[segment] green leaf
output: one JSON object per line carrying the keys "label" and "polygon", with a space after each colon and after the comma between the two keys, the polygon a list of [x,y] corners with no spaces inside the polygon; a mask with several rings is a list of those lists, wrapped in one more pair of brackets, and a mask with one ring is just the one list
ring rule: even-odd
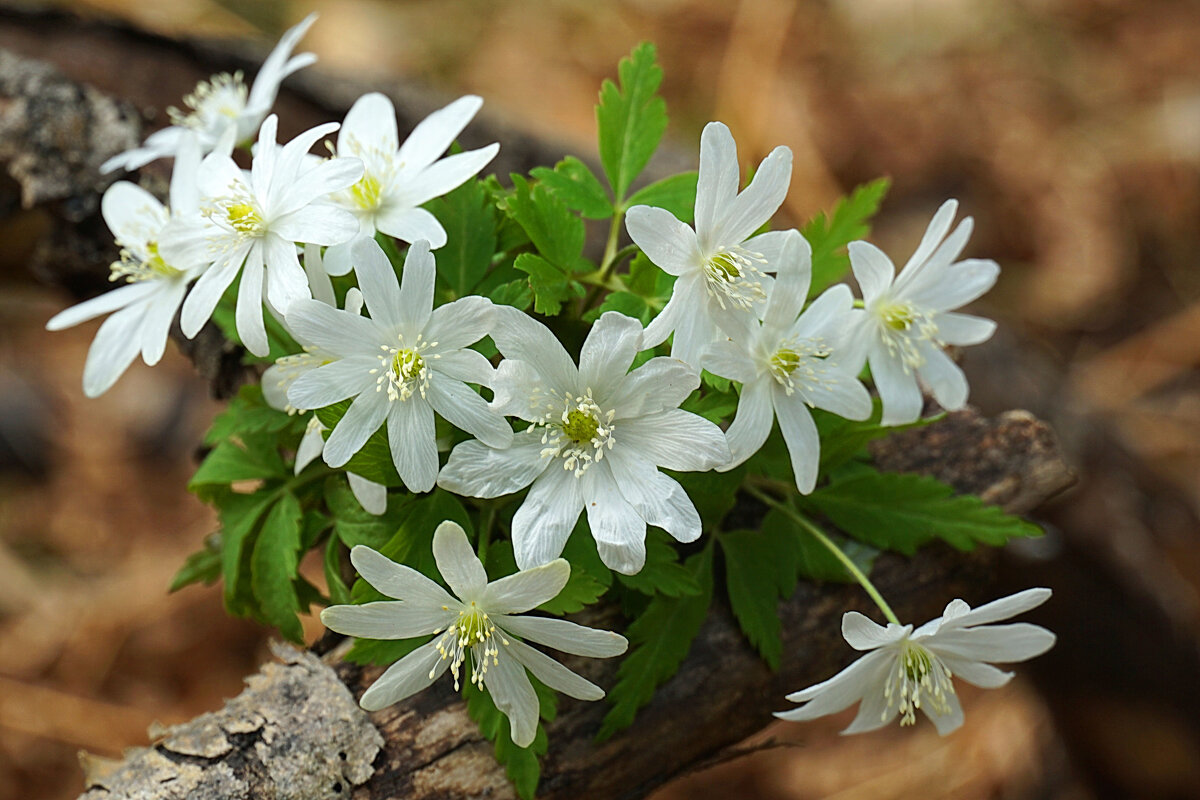
{"label": "green leaf", "polygon": [[643,43],[634,48],[630,56],[622,60],[618,67],[619,87],[610,80],[603,81],[596,110],[600,156],[604,170],[619,205],[633,181],[641,172],[657,148],[667,125],[666,104],[656,93],[662,79],[662,71],[655,61],[655,46],[649,43]]}
{"label": "green leaf", "polygon": [[[512,742],[508,720],[498,709],[488,693],[479,689],[468,680],[462,688],[469,716],[476,722],[483,736],[493,742],[496,760],[506,767],[506,772],[521,800],[533,800],[540,777],[539,757],[548,751],[548,740],[544,726],[540,720],[533,742],[526,748],[518,747]],[[541,720],[552,721],[557,713],[557,695],[531,676],[531,682],[538,697]]]}
{"label": "green leaf", "polygon": [[448,289],[449,299],[470,295],[488,271],[497,243],[495,209],[479,181],[469,180],[451,192],[426,204],[426,208],[434,214],[447,232],[447,244],[435,252],[438,282]]}
{"label": "green leaf", "polygon": [[738,406],[738,397],[731,391],[719,391],[710,389],[702,393],[698,390],[694,392],[681,404],[680,408],[705,418],[717,425],[724,420],[732,418]]}
{"label": "green leaf", "polygon": [[389,494],[387,511],[381,515],[375,515],[363,509],[344,478],[336,476],[327,479],[324,487],[326,504],[333,517],[333,525],[336,536],[348,549],[361,544],[379,550],[395,535],[403,518],[403,506],[412,500],[411,496],[395,493]]}
{"label": "green leaf", "polygon": [[227,611],[236,616],[256,616],[258,612],[257,603],[251,585],[251,568],[249,555],[252,551],[247,545],[257,533],[260,521],[269,508],[280,498],[277,488],[265,488],[252,494],[240,494],[224,490],[214,498],[221,524],[222,564],[222,576],[224,583],[224,600]]}
{"label": "green leaf", "polygon": [[997,506],[986,505],[975,495],[954,495],[953,488],[933,478],[909,474],[881,473],[869,468],[863,468],[812,493],[803,502],[818,509],[846,533],[875,547],[892,550],[911,555],[921,546],[939,537],[960,550],[972,550],[977,543],[999,546],[1012,538],[1040,536],[1042,531],[1035,525],[1005,512]]}
{"label": "green leaf", "polygon": [[567,205],[542,184],[531,185],[524,177],[514,173],[511,177],[514,184],[513,194],[506,199],[504,209],[525,231],[540,255],[566,273],[587,269],[591,266],[582,260],[582,253],[586,235],[585,225],[582,220],[571,212]]}
{"label": "green leaf", "polygon": [[301,415],[291,415],[270,407],[266,402],[259,384],[248,384],[241,387],[238,394],[214,420],[204,439],[205,444],[211,445],[247,433],[268,433],[287,432],[280,435],[281,442],[302,435],[307,420]]}
{"label": "green leaf", "polygon": [[499,285],[488,292],[487,296],[495,303],[501,305],[508,305],[521,310],[527,310],[533,301],[533,291],[527,279],[516,279]]}
{"label": "green leaf", "polygon": [[578,212],[584,217],[597,220],[611,218],[614,210],[603,187],[590,168],[583,162],[573,156],[567,156],[552,169],[545,167],[537,167],[531,170],[531,175],[536,178],[569,207]]}
{"label": "green leaf", "polygon": [[346,660],[359,665],[368,665],[385,666],[394,663],[422,645],[430,641],[432,637],[427,636],[412,639],[392,640],[382,640],[356,639],[346,654]]}
{"label": "green leaf", "polygon": [[663,208],[670,212],[679,220],[689,224],[693,222],[698,175],[697,171],[689,171],[668,177],[644,187],[635,193],[627,202],[627,206],[645,205]]}
{"label": "green leaf", "polygon": [[743,465],[722,474],[716,471],[679,473],[667,471],[667,473],[679,482],[695,505],[699,513],[705,530],[710,531],[718,529],[725,517],[735,505],[737,493],[747,468]]}
{"label": "green leaf", "polygon": [[820,474],[827,475],[857,456],[866,456],[866,445],[872,441],[896,433],[925,426],[942,418],[941,414],[898,426],[884,426],[880,424],[882,406],[878,398],[874,398],[872,416],[866,420],[860,421],[848,420],[822,409],[812,409],[812,415],[820,436]]}
{"label": "green leaf", "polygon": [[[385,425],[380,426],[342,468],[347,472],[351,472],[372,481],[391,487],[403,485],[393,463]],[[351,401],[347,400],[316,410],[317,417],[326,428],[322,435],[327,439],[348,409]]]}
{"label": "green leaf", "polygon": [[629,291],[616,291],[608,294],[600,307],[588,313],[586,321],[593,321],[606,311],[614,310],[640,320],[645,325],[659,313],[669,300],[673,290],[675,277],[668,274],[652,263],[640,250],[632,260],[624,283]]}
{"label": "green leaf", "polygon": [[534,309],[537,313],[552,316],[560,314],[562,303],[573,297],[583,296],[583,287],[557,267],[539,256],[529,253],[522,253],[516,257],[514,267],[529,274],[528,285],[534,296]]}
{"label": "green leaf", "polygon": [[[436,487],[433,492],[416,498],[401,505],[397,512],[399,523],[395,533],[378,551],[395,562],[407,564],[436,580],[441,580],[432,555],[432,539],[436,527],[446,520],[457,522],[470,536],[474,528],[466,510],[455,495]],[[363,602],[359,598],[360,585],[366,586],[365,581],[359,580],[354,587],[355,602]]]}
{"label": "green leaf", "polygon": [[822,211],[803,227],[802,232],[812,247],[812,280],[809,291],[812,298],[844,277],[849,269],[849,261],[845,246],[852,241],[863,239],[870,233],[869,220],[873,217],[890,185],[889,179],[881,178],[855,188],[851,195],[840,200],[829,217]]}
{"label": "green leaf", "polygon": [[701,592],[701,587],[696,581],[693,574],[680,561],[678,552],[672,544],[669,535],[657,528],[648,528],[646,539],[646,560],[642,569],[634,575],[618,574],[617,579],[626,586],[647,595],[658,595],[672,597],[694,596]]}
{"label": "green leaf", "polygon": [[173,593],[189,585],[196,583],[210,585],[220,578],[222,559],[220,534],[212,534],[205,538],[203,549],[188,556],[184,564],[173,578],[168,591]]}
{"label": "green leaf", "polygon": [[284,492],[267,514],[255,542],[251,559],[252,587],[266,621],[278,628],[283,636],[294,642],[303,643],[303,632],[298,616],[300,605],[293,582],[297,579],[301,526],[303,511],[296,497],[289,492]]}
{"label": "green leaf", "polygon": [[342,577],[342,545],[337,536],[329,536],[325,549],[323,563],[324,574],[329,591],[331,604],[338,605],[350,604],[352,601],[349,587],[345,583]]}
{"label": "green leaf", "polygon": [[718,538],[725,556],[726,585],[732,609],[741,629],[772,670],[778,670],[782,655],[781,625],[777,610],[779,599],[789,597],[794,592],[797,580],[795,555],[789,537],[781,536],[764,522],[763,530],[741,530],[721,534]]}
{"label": "green leaf", "polygon": [[253,480],[263,480],[288,476],[288,468],[280,457],[272,435],[254,434],[243,437],[242,447],[230,441],[219,442],[205,458],[188,484],[188,489],[207,501],[211,495],[210,487],[228,485],[238,481]]}
{"label": "green leaf", "polygon": [[678,597],[655,596],[625,632],[632,648],[618,668],[618,680],[608,695],[608,702],[613,706],[605,717],[596,740],[603,741],[632,724],[638,709],[650,701],[656,688],[675,674],[690,648],[706,617],[712,594],[712,543],[686,561],[685,567],[701,591],[697,594]]}
{"label": "green leaf", "polygon": [[[269,349],[265,356],[256,356],[247,351],[243,356],[243,362],[248,364],[259,363],[271,364],[281,357],[301,352],[302,348],[277,319],[271,314],[264,311],[263,316]],[[236,301],[240,288],[241,272],[222,296],[212,315],[212,320],[231,343],[243,346],[237,330],[236,317]]]}

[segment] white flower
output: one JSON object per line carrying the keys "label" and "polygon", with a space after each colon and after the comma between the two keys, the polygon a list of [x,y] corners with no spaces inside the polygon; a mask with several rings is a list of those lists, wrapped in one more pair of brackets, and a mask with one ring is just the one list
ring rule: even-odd
{"label": "white flower", "polygon": [[463,662],[470,660],[470,681],[490,693],[498,709],[509,718],[512,742],[521,747],[530,746],[536,733],[540,706],[526,671],[551,688],[584,701],[603,698],[603,690],[521,640],[528,640],[579,656],[610,657],[626,652],[627,640],[616,633],[588,628],[562,619],[520,615],[557,596],[569,578],[570,566],[563,558],[489,583],[482,564],[473,551],[461,526],[447,520],[435,530],[432,549],[440,573],[456,597],[413,568],[395,563],[367,546],[356,546],[351,552],[352,563],[368,584],[395,600],[330,607],[321,612],[322,621],[333,631],[368,639],[404,639],[433,634],[434,638],[393,664],[363,695],[359,704],[368,711],[380,710],[425,688],[449,668],[457,691]]}
{"label": "white flower", "polygon": [[195,178],[200,156],[194,137],[185,137],[170,183],[170,211],[140,186],[124,181],[115,183],[103,194],[101,212],[120,249],[120,261],[111,264],[110,281],[126,281],[126,285],[62,311],[47,322],[47,330],[62,330],[106,313],[113,312],[100,328],[90,348],[82,377],[86,396],[97,397],[113,385],[140,351],[146,365],[155,365],[163,355],[169,330],[190,283],[200,272],[199,268],[184,268],[161,252],[171,217],[195,211],[198,199]]}
{"label": "white flower", "polygon": [[703,349],[723,332],[733,337],[749,329],[769,291],[770,279],[763,273],[774,270],[782,233],[772,232],[750,238],[776,211],[786,195],[791,173],[791,150],[779,146],[764,159],[749,186],[739,194],[739,171],[735,141],[726,125],[711,121],[702,133],[695,211],[695,231],[664,209],[638,205],[628,210],[625,223],[632,240],[659,268],[678,277],[670,301],[646,328],[644,346],[657,346],[674,331],[672,355],[696,366]]}
{"label": "white flower", "polygon": [[[493,159],[499,148],[495,143],[483,148],[439,158],[472,119],[482,105],[482,98],[468,95],[431,114],[418,124],[403,144],[399,144],[395,111],[392,101],[380,93],[370,93],[359,98],[347,114],[339,134],[335,153],[358,158],[366,165],[362,178],[352,186],[333,195],[332,202],[356,215],[360,224],[359,236],[372,237],[377,230],[406,242],[428,239],[433,250],[446,244],[446,232],[436,218],[421,205],[454,189],[476,174]],[[350,242],[330,248],[325,257],[327,270],[336,275],[346,274],[350,267]]]}
{"label": "white flower", "polygon": [[659,468],[704,472],[728,461],[730,451],[718,426],[677,407],[700,383],[696,371],[676,358],[656,357],[632,372],[627,370],[642,347],[642,327],[638,321],[613,311],[600,316],[584,342],[578,368],[550,330],[514,308],[497,307],[493,338],[504,357],[497,370],[492,408],[533,423],[515,436],[512,446],[502,450],[478,441],[463,442],[454,449],[438,480],[439,485],[458,494],[489,498],[515,492],[533,484],[511,523],[516,562],[523,568],[544,564],[559,555],[582,509],[586,509],[589,525],[604,563],[625,574],[637,573],[644,564],[646,524],[657,525],[682,542],[693,541],[701,534],[701,523],[694,505],[678,482],[660,472]]}
{"label": "white flower", "polygon": [[962,725],[963,713],[951,680],[954,675],[980,688],[997,688],[1013,677],[988,662],[1011,663],[1030,659],[1051,649],[1057,637],[1048,630],[1029,623],[988,625],[1039,606],[1052,595],[1049,589],[1035,587],[972,609],[958,598],[947,605],[942,616],[913,631],[912,626],[891,624],[883,628],[858,612],[847,612],[842,619],[843,638],[856,650],[870,651],[832,678],[786,697],[804,706],[775,715],[786,720],[803,721],[838,712],[861,700],[858,715],[843,734],[866,732],[885,726],[899,715],[903,726],[915,723],[915,710],[921,709],[943,736]]}
{"label": "white flower", "polygon": [[275,311],[284,312],[293,300],[312,297],[308,281],[297,254],[296,242],[329,245],[349,240],[357,231],[357,221],[348,212],[315,202],[330,193],[348,187],[362,176],[362,164],[356,159],[332,159],[313,166],[305,160],[307,152],[318,139],[338,129],[337,123],[322,125],[305,132],[280,148],[276,146],[277,117],[270,115],[260,130],[257,150],[249,175],[241,170],[227,153],[215,152],[206,157],[200,167],[201,210],[196,215],[173,224],[168,241],[163,243],[164,255],[180,263],[208,266],[182,307],[181,326],[185,336],[193,337],[208,319],[225,291],[241,271],[235,317],[238,333],[248,350],[260,357],[270,351],[263,321],[263,298]]}
{"label": "white flower", "polygon": [[892,261],[881,250],[866,242],[853,242],[848,247],[853,272],[862,290],[866,315],[858,334],[866,347],[871,373],[883,404],[882,422],[886,425],[906,424],[919,418],[923,404],[918,378],[928,385],[938,403],[947,410],[957,410],[965,404],[969,387],[962,371],[941,348],[945,345],[976,345],[989,339],[997,325],[991,320],[951,311],[978,298],[992,287],[999,275],[999,266],[992,260],[970,259],[956,262],[970,235],[974,222],[967,216],[947,239],[958,203],[949,199],[936,213],[920,244],[897,277]]}
{"label": "white flower", "polygon": [[296,408],[320,408],[353,397],[353,402],[324,445],[325,463],[337,468],[345,464],[386,420],[393,463],[408,490],[421,493],[433,487],[438,471],[434,411],[454,425],[497,447],[506,447],[513,441],[511,428],[468,383],[490,386],[494,372],[487,358],[467,347],[487,335],[491,324],[491,302],[474,295],[432,309],[436,264],[426,241],[414,242],[405,261],[402,285],[378,244],[372,239],[361,239],[353,250],[356,271],[370,318],[339,310],[316,300],[298,300],[287,310],[286,323],[302,344],[317,349],[329,362],[298,377],[286,394]]}
{"label": "white flower", "polygon": [[252,88],[247,89],[241,72],[220,74],[199,83],[193,93],[183,99],[188,111],[170,107],[168,114],[173,124],[150,135],[141,147],[127,151],[107,160],[99,169],[104,174],[120,168],[133,170],[159,158],[176,155],[185,134],[190,132],[197,137],[203,153],[211,152],[231,128],[234,133],[235,143],[248,141],[252,138],[275,102],[281,82],[294,72],[315,62],[316,56],[308,52],[291,57],[291,52],[317,18],[315,12],[285,33],[259,70]]}
{"label": "white flower", "polygon": [[763,323],[755,325],[747,338],[736,340],[725,339],[712,344],[700,361],[712,373],[743,383],[736,416],[726,433],[733,460],[718,470],[731,470],[758,451],[770,433],[773,420],[777,418],[791,458],[797,489],[806,494],[813,490],[817,478],[820,441],[809,407],[822,408],[848,419],[860,420],[868,418],[872,409],[870,395],[857,378],[863,358],[850,347],[849,334],[862,312],[855,311],[849,287],[840,284],[826,291],[802,313],[811,280],[811,247],[798,231],[790,231],[782,250],[778,277],[768,298]]}

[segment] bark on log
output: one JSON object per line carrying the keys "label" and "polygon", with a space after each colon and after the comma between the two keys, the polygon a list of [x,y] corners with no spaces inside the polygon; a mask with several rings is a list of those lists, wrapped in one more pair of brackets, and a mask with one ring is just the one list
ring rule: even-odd
{"label": "bark on log", "polygon": [[[154,746],[131,751],[120,764],[87,758],[89,800],[104,798],[433,797],[513,796],[511,785],[446,680],[406,702],[368,717],[351,701],[380,673],[341,661],[341,646],[321,657],[285,651],[282,665],[268,665],[225,710],[158,733]],[[95,174],[95,165],[142,137],[135,108],[165,108],[211,72],[254,67],[256,59],[226,48],[174,42],[123,27],[81,22],[57,12],[0,11],[0,47],[54,61],[57,70],[16,55],[0,56],[0,157],[13,181],[0,188],[0,207],[6,213],[18,207],[44,215],[50,221],[34,266],[45,278],[83,297],[104,287],[105,267],[116,253],[97,213],[99,191],[108,183]],[[773,675],[745,642],[728,610],[717,603],[681,668],[639,715],[633,728],[598,746],[591,741],[607,706],[565,699],[549,731],[552,747],[543,764],[543,797],[640,797],[672,776],[703,763],[768,723],[786,692],[831,675],[854,656],[841,642],[838,621],[845,609],[871,610],[857,587],[804,584],[780,607],[786,655],[782,670]],[[1070,484],[1071,476],[1048,429],[1026,413],[1013,412],[988,421],[969,411],[875,445],[875,457],[883,468],[927,472],[1021,513]],[[937,614],[950,596],[984,599],[993,557],[988,550],[967,555],[933,546],[911,559],[884,555],[872,575],[902,617],[920,621]],[[342,116],[356,96],[369,88],[308,70],[282,91],[278,108],[295,129]],[[468,132],[466,146],[503,141],[501,172],[556,161],[562,149],[532,139],[485,115]],[[202,372],[222,395],[242,379],[240,359],[218,336],[208,334],[186,346]],[[405,128],[445,101],[429,94],[391,86]],[[569,665],[603,686],[612,686],[617,662],[582,659]],[[146,169],[140,180],[162,192],[166,171],[160,166]],[[595,613],[587,622],[620,628],[612,609]],[[120,101],[82,84],[96,83]]]}

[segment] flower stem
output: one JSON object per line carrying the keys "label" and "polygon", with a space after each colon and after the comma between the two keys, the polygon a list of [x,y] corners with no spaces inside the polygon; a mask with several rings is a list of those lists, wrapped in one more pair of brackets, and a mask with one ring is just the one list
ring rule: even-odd
{"label": "flower stem", "polygon": [[479,560],[486,565],[486,557],[491,534],[497,514],[497,506],[493,503],[487,503],[484,512],[482,524],[479,535],[477,552]]}
{"label": "flower stem", "polygon": [[842,550],[839,546],[806,517],[797,511],[788,503],[779,501],[760,489],[748,485],[743,487],[746,492],[769,506],[787,515],[815,538],[831,552],[862,587],[879,608],[890,623],[901,625],[900,621],[890,606],[869,579]]}
{"label": "flower stem", "polygon": [[614,209],[614,213],[612,217],[604,252],[598,269],[599,277],[585,299],[583,306],[584,310],[591,308],[595,302],[599,294],[607,283],[613,268],[626,253],[626,249],[618,251],[617,246],[621,223],[624,216],[624,211],[619,204]]}

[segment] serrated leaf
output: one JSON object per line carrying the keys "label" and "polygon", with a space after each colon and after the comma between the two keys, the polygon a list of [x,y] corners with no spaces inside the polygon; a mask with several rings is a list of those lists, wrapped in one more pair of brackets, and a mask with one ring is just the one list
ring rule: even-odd
{"label": "serrated leaf", "polygon": [[644,205],[653,206],[665,209],[681,221],[689,224],[693,222],[698,176],[698,172],[691,171],[678,174],[665,178],[640,189],[627,201],[627,206]]}
{"label": "serrated leaf", "polygon": [[221,546],[221,538],[219,534],[213,534],[205,538],[203,549],[189,555],[184,564],[173,578],[168,591],[173,593],[191,584],[198,583],[210,585],[220,578],[222,561]]}
{"label": "serrated leaf", "polygon": [[796,584],[795,556],[789,542],[777,535],[771,536],[765,522],[762,531],[741,530],[721,534],[718,538],[725,556],[726,587],[734,615],[746,637],[773,670],[778,670],[782,655],[781,625],[777,610],[779,599],[791,596]]}
{"label": "serrated leaf", "polygon": [[644,594],[673,597],[692,596],[699,594],[701,590],[692,573],[682,563],[669,535],[657,528],[649,528],[646,534],[646,560],[642,569],[634,575],[617,574],[617,579],[626,586]]}
{"label": "serrated leaf", "polygon": [[501,305],[508,305],[521,310],[527,310],[533,301],[533,292],[527,279],[516,279],[499,285],[489,291],[487,295],[494,303]]}
{"label": "serrated leaf", "polygon": [[337,536],[330,536],[326,544],[323,561],[323,569],[330,596],[331,604],[338,605],[350,604],[352,601],[350,591],[342,577],[342,558],[343,546]]}
{"label": "serrated leaf", "polygon": [[412,500],[411,496],[394,493],[389,494],[387,510],[381,515],[375,515],[363,509],[344,478],[337,476],[327,479],[324,489],[325,502],[331,514],[336,537],[349,549],[357,545],[366,545],[379,551],[395,534],[403,517],[402,507]]}
{"label": "serrated leaf", "polygon": [[557,267],[539,256],[529,253],[519,254],[514,263],[515,268],[529,274],[528,285],[534,297],[534,309],[537,313],[549,316],[559,315],[563,303],[573,297],[583,296],[583,287]]}
{"label": "serrated leaf", "polygon": [[552,169],[545,167],[536,167],[530,172],[536,178],[569,207],[587,218],[598,220],[611,218],[614,210],[603,187],[590,168],[583,162],[573,156],[567,156]]}
{"label": "serrated leaf", "polygon": [[678,481],[691,499],[700,515],[704,530],[709,531],[718,529],[722,521],[735,505],[737,493],[746,471],[745,464],[726,472],[691,472],[683,473],[667,471],[669,475]]}
{"label": "serrated leaf", "polygon": [[513,174],[514,192],[506,199],[504,207],[510,217],[522,227],[541,256],[566,274],[591,268],[581,257],[586,236],[584,221],[570,211],[566,204],[550,192],[544,185],[538,184],[531,186],[523,176]]}
{"label": "serrated leaf", "polygon": [[857,456],[865,454],[865,448],[872,441],[892,434],[925,426],[940,419],[941,415],[920,419],[908,424],[896,426],[884,426],[880,424],[882,406],[879,398],[873,398],[873,413],[867,420],[857,421],[848,420],[822,409],[812,409],[812,415],[818,430],[821,446],[819,469],[821,475],[827,475]]}
{"label": "serrated leaf", "polygon": [[655,45],[642,42],[618,66],[619,87],[610,80],[603,81],[596,110],[600,157],[607,177],[619,205],[633,181],[641,172],[657,148],[667,125],[666,104],[656,93],[662,79],[662,71],[655,62]]}
{"label": "serrated leaf", "polygon": [[999,546],[1012,538],[1038,536],[1042,531],[1035,525],[1005,512],[997,506],[985,505],[978,497],[971,495],[955,495],[953,488],[933,478],[911,474],[881,473],[871,469],[862,469],[847,477],[815,491],[805,499],[806,503],[818,509],[846,533],[873,546],[911,555],[921,546],[938,537],[960,550],[972,550],[977,543]]}
{"label": "serrated leaf", "polygon": [[612,707],[605,717],[596,738],[602,741],[632,724],[638,709],[650,701],[656,688],[675,674],[689,651],[693,640],[706,618],[712,594],[712,543],[686,561],[685,567],[701,590],[698,594],[679,597],[655,596],[625,632],[632,646],[618,669],[618,680],[607,696]]}
{"label": "serrated leaf", "polygon": [[[391,487],[403,485],[393,463],[385,426],[382,422],[380,426],[342,468],[347,472],[351,472],[369,480]],[[314,411],[325,428],[322,435],[327,439],[350,406],[351,401],[347,400]]]}
{"label": "serrated leaf", "polygon": [[815,297],[825,289],[843,278],[849,270],[849,260],[845,248],[851,241],[863,239],[870,233],[869,220],[874,216],[890,185],[889,178],[880,178],[857,188],[848,196],[839,201],[831,214],[819,213],[803,227],[802,233],[812,247],[812,280],[809,291],[811,297]]}
{"label": "serrated leaf", "polygon": [[346,654],[346,660],[359,665],[366,665],[387,666],[399,660],[422,645],[430,641],[432,637],[427,636],[413,639],[384,640],[356,639]]}
{"label": "serrated leaf", "polygon": [[211,445],[247,433],[270,433],[286,431],[281,437],[281,441],[301,435],[306,421],[301,416],[288,414],[270,407],[264,399],[260,384],[248,384],[240,388],[238,394],[214,420],[204,438],[206,444]]}
{"label": "serrated leaf", "polygon": [[251,559],[252,587],[260,609],[266,621],[278,628],[282,635],[294,642],[303,643],[303,632],[298,616],[300,605],[294,585],[297,575],[303,510],[295,496],[289,492],[284,492],[266,514],[255,542]]}
{"label": "serrated leaf", "polygon": [[218,443],[206,457],[189,482],[188,489],[207,501],[210,493],[205,491],[207,487],[228,485],[238,481],[251,480],[264,480],[288,476],[288,470],[275,447],[273,436],[258,434],[245,436],[241,445],[228,441]]}
{"label": "serrated leaf", "polygon": [[470,180],[447,194],[431,201],[425,206],[439,220],[447,234],[447,244],[436,251],[437,276],[439,284],[445,287],[449,300],[470,294],[487,273],[497,244],[495,209],[479,181]]}
{"label": "serrated leaf", "polygon": [[258,610],[251,585],[250,544],[257,533],[260,522],[267,511],[279,498],[278,489],[266,488],[252,494],[239,494],[225,490],[214,498],[221,524],[222,572],[225,605],[230,614],[237,616],[255,616]]}
{"label": "serrated leaf", "polygon": [[521,800],[533,800],[540,778],[539,758],[548,751],[548,740],[542,720],[552,721],[557,713],[557,695],[531,676],[531,682],[539,701],[539,724],[533,741],[528,748],[518,747],[512,742],[508,720],[498,709],[488,693],[479,689],[468,681],[462,686],[469,716],[476,722],[482,735],[494,743],[494,751],[498,762],[506,767],[506,772]]}

